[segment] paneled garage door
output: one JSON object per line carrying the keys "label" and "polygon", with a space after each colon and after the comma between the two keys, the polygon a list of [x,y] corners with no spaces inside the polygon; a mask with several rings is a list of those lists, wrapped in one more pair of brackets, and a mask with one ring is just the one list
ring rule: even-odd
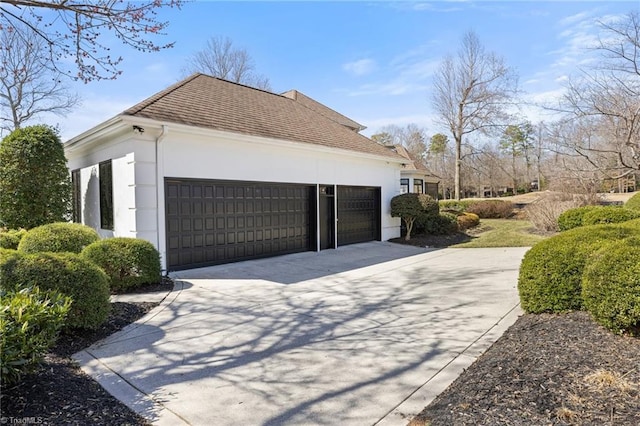
{"label": "paneled garage door", "polygon": [[337,191],[338,241],[338,246],[377,240],[381,240],[380,220],[381,222],[380,197],[380,188],[372,187],[348,186],[338,186]]}
{"label": "paneled garage door", "polygon": [[[315,198],[314,187],[305,185],[253,182],[221,181],[202,181],[166,178],[165,183],[167,247],[167,264],[169,270],[183,269],[310,250],[310,206],[311,194]],[[315,237],[313,243],[315,249]]]}

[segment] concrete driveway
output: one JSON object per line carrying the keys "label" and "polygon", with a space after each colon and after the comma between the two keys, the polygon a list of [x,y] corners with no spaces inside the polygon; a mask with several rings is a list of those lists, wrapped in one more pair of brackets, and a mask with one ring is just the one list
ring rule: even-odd
{"label": "concrete driveway", "polygon": [[131,326],[75,356],[84,370],[94,376],[106,389],[154,423],[170,425],[403,425],[442,391],[513,323],[520,313],[516,286],[519,263],[528,248],[462,249],[430,250],[379,242],[349,246],[317,253],[311,252],[174,273],[176,287],[158,308]]}

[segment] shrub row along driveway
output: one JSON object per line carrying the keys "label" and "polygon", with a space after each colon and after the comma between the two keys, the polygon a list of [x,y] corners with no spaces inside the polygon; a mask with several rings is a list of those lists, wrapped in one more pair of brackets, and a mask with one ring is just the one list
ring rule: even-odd
{"label": "shrub row along driveway", "polygon": [[519,313],[516,284],[518,267],[527,248],[463,249],[426,250],[389,243],[369,243],[315,253],[306,253],[175,273],[177,290],[143,320],[76,356],[86,370],[128,405],[158,424],[245,424],[258,425],[301,424],[407,424],[406,416],[418,413],[513,322]]}

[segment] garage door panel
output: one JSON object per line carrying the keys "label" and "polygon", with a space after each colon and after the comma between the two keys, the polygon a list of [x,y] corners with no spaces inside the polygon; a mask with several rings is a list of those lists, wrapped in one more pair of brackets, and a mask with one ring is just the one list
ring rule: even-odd
{"label": "garage door panel", "polygon": [[380,240],[380,188],[370,187],[346,186],[338,186],[338,198],[337,202],[338,220],[338,246],[370,241]]}
{"label": "garage door panel", "polygon": [[224,263],[247,259],[310,250],[310,196],[314,193],[312,187],[302,185],[223,181],[205,181],[166,179],[166,200],[167,254],[168,268],[173,270]]}

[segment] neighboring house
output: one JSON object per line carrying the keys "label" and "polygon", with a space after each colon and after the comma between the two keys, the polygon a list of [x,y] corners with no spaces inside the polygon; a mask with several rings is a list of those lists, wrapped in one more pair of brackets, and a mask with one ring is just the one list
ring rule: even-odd
{"label": "neighboring house", "polygon": [[428,170],[423,161],[417,158],[413,155],[402,145],[389,145],[388,148],[401,156],[405,159],[401,172],[400,183],[401,193],[424,193],[429,195],[435,199],[439,198],[439,186],[440,179]]}
{"label": "neighboring house", "polygon": [[165,269],[174,270],[303,251],[316,251],[359,242],[389,239],[400,236],[400,219],[390,217],[390,199],[399,193],[398,183],[405,158],[359,134],[362,126],[296,91],[278,95],[201,74],[196,74],[154,95],[107,121],[68,141],[65,146],[74,188],[74,219],[97,229],[103,237],[122,236],[143,238],[153,243],[160,251]]}

